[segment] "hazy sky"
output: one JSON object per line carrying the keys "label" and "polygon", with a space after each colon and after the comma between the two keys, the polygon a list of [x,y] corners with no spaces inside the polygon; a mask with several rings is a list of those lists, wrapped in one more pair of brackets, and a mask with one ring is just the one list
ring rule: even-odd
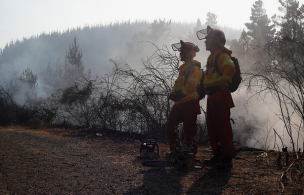
{"label": "hazy sky", "polygon": [[[13,40],[19,39],[20,40],[24,37],[28,37],[39,34],[43,32],[48,32],[56,30],[62,31],[68,28],[79,27],[83,27],[84,25],[105,24],[112,22],[116,22],[141,20],[152,21],[159,18],[174,21],[195,22],[199,17],[203,23],[205,22],[207,11],[214,13],[218,16],[218,24],[232,27],[240,29],[245,28],[244,23],[249,22],[249,18],[251,14],[251,8],[256,0],[188,0],[186,1],[178,0],[89,0],[0,0],[0,48],[4,48],[5,44]],[[279,0],[264,0],[264,6],[269,17],[278,12]],[[300,4],[304,3],[304,0],[300,0]]]}

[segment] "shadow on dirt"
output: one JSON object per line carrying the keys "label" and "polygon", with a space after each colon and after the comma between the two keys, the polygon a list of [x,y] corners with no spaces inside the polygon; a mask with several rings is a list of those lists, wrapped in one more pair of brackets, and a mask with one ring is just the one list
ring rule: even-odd
{"label": "shadow on dirt", "polygon": [[[229,169],[222,171],[220,171],[214,168],[208,168],[206,167],[202,173],[203,174],[199,179],[194,182],[188,190],[184,188],[190,185],[184,182],[189,182],[189,179],[183,179],[195,174],[196,170],[189,171],[183,170],[179,170],[171,168],[170,169],[160,168],[150,168],[149,170],[140,172],[142,174],[144,174],[143,183],[141,186],[136,187],[138,188],[129,189],[125,194],[131,195],[136,194],[145,194],[156,195],[161,194],[176,195],[185,194],[185,193],[190,195],[207,194],[217,195],[222,194],[224,189],[229,187],[228,183],[231,176],[231,170]],[[192,180],[190,178],[190,183]]]}
{"label": "shadow on dirt", "polygon": [[137,188],[133,189],[129,189],[125,194],[132,195],[139,194],[160,195],[158,194],[177,195],[182,194],[183,191],[181,181],[182,178],[190,172],[186,171],[172,169],[156,168],[152,168],[147,171],[142,172],[144,175],[143,184]]}
{"label": "shadow on dirt", "polygon": [[202,194],[206,194],[219,195],[224,193],[222,192],[225,188],[229,187],[228,183],[230,178],[232,174],[230,169],[228,169],[221,171],[212,167],[213,168],[207,168],[205,169],[206,171],[203,176],[196,180],[192,186],[188,189],[187,194],[192,195]]}

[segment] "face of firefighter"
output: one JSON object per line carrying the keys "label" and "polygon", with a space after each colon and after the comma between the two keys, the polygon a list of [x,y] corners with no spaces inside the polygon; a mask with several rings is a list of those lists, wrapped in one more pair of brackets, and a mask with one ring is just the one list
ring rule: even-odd
{"label": "face of firefighter", "polygon": [[210,51],[213,45],[213,41],[214,43],[213,39],[215,39],[211,36],[207,36],[206,38],[205,45],[207,51]]}
{"label": "face of firefighter", "polygon": [[192,57],[190,53],[189,52],[181,51],[180,54],[180,60],[185,62],[192,59]]}
{"label": "face of firefighter", "polygon": [[186,56],[186,52],[185,51],[181,51],[180,54],[180,59],[181,61],[185,61]]}

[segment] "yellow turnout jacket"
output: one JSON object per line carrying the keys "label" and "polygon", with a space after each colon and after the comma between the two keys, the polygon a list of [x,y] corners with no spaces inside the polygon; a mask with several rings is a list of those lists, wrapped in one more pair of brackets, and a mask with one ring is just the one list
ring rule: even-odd
{"label": "yellow turnout jacket", "polygon": [[[205,88],[210,87],[220,86],[223,84],[225,84],[230,81],[235,73],[234,64],[229,55],[231,55],[232,51],[226,49],[225,53],[221,53],[218,58],[217,62],[218,70],[223,74],[222,76],[216,71],[214,67],[215,63],[214,62],[216,57],[219,53],[223,51],[222,49],[218,49],[213,55],[210,54],[208,58],[208,64],[212,64],[212,66],[207,66],[207,68],[205,72],[204,86]],[[226,52],[230,53],[228,55]]]}
{"label": "yellow turnout jacket", "polygon": [[184,64],[179,67],[180,69],[178,77],[175,83],[171,92],[176,92],[182,89],[182,93],[186,96],[177,102],[175,103],[181,103],[194,99],[198,99],[198,94],[196,88],[199,83],[202,76],[201,65],[201,63],[195,60],[192,61],[186,64]]}

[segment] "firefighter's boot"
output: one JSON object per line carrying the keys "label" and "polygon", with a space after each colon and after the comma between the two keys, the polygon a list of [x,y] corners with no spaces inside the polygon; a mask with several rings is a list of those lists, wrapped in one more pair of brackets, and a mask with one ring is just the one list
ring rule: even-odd
{"label": "firefighter's boot", "polygon": [[204,165],[208,166],[212,166],[218,163],[219,162],[220,162],[221,157],[221,153],[220,153],[216,155],[214,155],[211,159],[207,160],[204,160]]}
{"label": "firefighter's boot", "polygon": [[226,169],[233,168],[232,159],[233,158],[222,158],[220,162],[216,164],[215,168],[216,167],[218,169],[222,170]]}

